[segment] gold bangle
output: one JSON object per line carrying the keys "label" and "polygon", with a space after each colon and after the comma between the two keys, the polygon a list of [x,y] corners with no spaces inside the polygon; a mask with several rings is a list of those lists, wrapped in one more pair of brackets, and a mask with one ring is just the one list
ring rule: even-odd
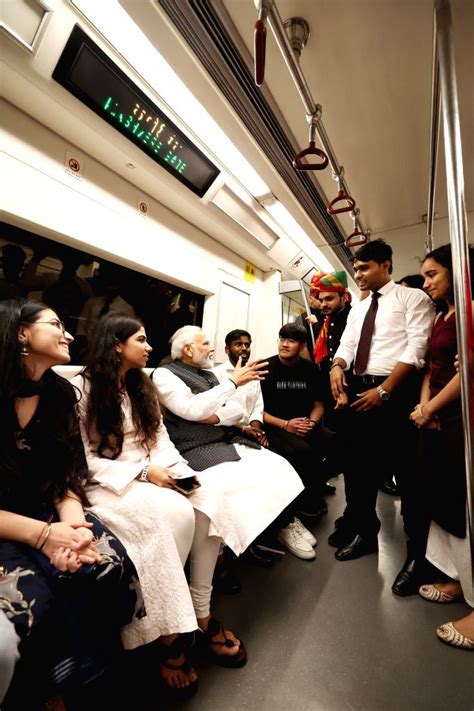
{"label": "gold bangle", "polygon": [[47,527],[46,535],[41,545],[38,549],[40,552],[43,549],[51,532],[52,525],[50,522]]}

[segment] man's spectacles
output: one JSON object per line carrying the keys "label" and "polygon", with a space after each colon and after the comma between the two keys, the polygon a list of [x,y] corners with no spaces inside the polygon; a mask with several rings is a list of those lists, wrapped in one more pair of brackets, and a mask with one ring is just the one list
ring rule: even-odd
{"label": "man's spectacles", "polygon": [[58,319],[53,319],[55,320],[45,321],[37,321],[34,323],[39,324],[48,324],[52,325],[58,329],[62,331],[62,333],[65,333],[66,331],[64,322]]}

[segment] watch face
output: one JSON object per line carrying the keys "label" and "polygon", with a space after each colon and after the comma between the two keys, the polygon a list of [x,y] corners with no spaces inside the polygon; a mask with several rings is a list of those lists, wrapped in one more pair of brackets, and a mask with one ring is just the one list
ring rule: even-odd
{"label": "watch face", "polygon": [[382,391],[380,394],[382,400],[386,401],[390,399],[390,393],[386,392],[387,391]]}

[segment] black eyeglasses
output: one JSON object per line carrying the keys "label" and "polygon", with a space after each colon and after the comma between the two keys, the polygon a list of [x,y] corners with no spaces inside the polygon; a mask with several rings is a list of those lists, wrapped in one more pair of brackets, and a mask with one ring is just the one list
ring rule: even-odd
{"label": "black eyeglasses", "polygon": [[39,324],[47,324],[55,326],[58,329],[62,331],[62,333],[65,333],[66,331],[64,322],[58,319],[53,319],[55,320],[45,321],[37,321],[34,323]]}

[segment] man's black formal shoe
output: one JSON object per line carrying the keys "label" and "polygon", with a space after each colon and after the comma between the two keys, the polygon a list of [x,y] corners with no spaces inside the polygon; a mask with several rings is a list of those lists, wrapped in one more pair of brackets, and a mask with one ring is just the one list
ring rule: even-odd
{"label": "man's black formal shoe", "polygon": [[331,495],[335,495],[336,493],[336,486],[332,485],[333,484],[326,483],[324,486],[323,491],[323,495],[326,496]]}
{"label": "man's black formal shoe", "polygon": [[377,538],[365,539],[358,535],[356,535],[348,544],[338,549],[335,554],[336,559],[340,561],[352,560],[374,552],[378,552],[378,543]]}
{"label": "man's black formal shoe", "polygon": [[396,577],[392,587],[392,592],[397,595],[403,597],[417,594],[420,586],[422,583],[416,569],[416,565],[415,560],[411,560],[407,559]]}
{"label": "man's black formal shoe", "polygon": [[340,548],[345,546],[349,544],[354,538],[355,534],[351,531],[349,531],[343,527],[337,527],[336,525],[336,529],[329,535],[328,540],[329,545],[335,548]]}
{"label": "man's black formal shoe", "polygon": [[398,486],[395,483],[393,479],[388,479],[379,486],[379,490],[388,495],[393,496],[399,496],[400,494]]}
{"label": "man's black formal shoe", "polygon": [[258,566],[267,568],[272,566],[275,559],[270,555],[260,549],[254,545],[250,545],[244,552],[241,557],[246,561]]}

